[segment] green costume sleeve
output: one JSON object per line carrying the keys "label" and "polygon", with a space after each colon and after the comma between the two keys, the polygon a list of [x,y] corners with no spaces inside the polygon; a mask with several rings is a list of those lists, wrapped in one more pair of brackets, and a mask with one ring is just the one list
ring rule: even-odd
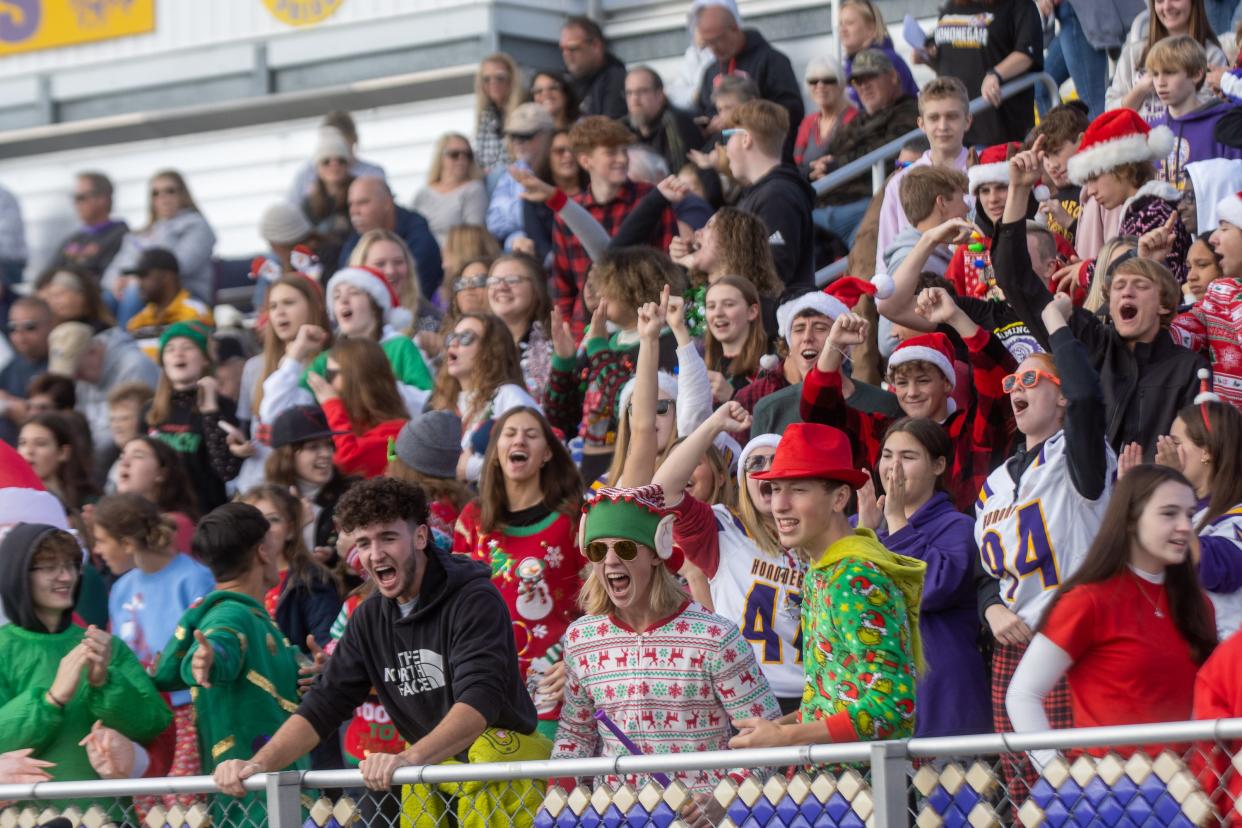
{"label": "green costume sleeve", "polygon": [[56,739],[63,720],[63,710],[51,704],[44,698],[47,688],[35,686],[13,696],[8,696],[8,687],[0,687],[0,693],[5,696],[0,702],[0,752],[32,747],[37,754]]}
{"label": "green costume sleeve", "polygon": [[[210,673],[211,684],[233,682],[240,676],[245,659],[245,650],[248,645],[244,634],[226,626],[219,626],[205,619],[204,633],[215,652]],[[189,647],[181,663],[181,677],[187,686],[197,686],[192,673],[193,656],[199,650],[199,644],[195,640]]]}
{"label": "green costume sleeve", "polygon": [[120,639],[113,639],[113,651],[106,683],[98,689],[87,684],[86,702],[92,716],[136,742],[147,743],[164,731],[172,721],[172,713],[159,694],[154,684],[130,649]]}
{"label": "green costume sleeve", "polygon": [[403,336],[389,339],[382,343],[382,348],[388,356],[394,375],[398,381],[423,390],[431,390],[433,379],[418,349],[410,339]]}

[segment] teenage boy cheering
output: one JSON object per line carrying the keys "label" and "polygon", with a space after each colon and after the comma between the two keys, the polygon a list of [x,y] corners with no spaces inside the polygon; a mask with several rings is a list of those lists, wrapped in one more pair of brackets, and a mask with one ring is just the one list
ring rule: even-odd
{"label": "teenage boy cheering", "polygon": [[504,728],[524,758],[547,758],[547,740],[527,736],[535,731],[537,715],[520,675],[509,613],[484,564],[442,552],[429,542],[427,496],[419,486],[390,478],[376,478],[355,485],[339,502],[334,513],[342,531],[351,533],[362,566],[377,589],[355,612],[319,680],[285,724],[250,760],[236,759],[221,763],[214,772],[215,783],[228,795],[242,796],[244,780],[255,774],[277,770],[304,756],[324,738],[336,738],[337,729],[369,695],[372,686],[408,747],[398,754],[372,753],[359,763],[365,785],[374,790],[388,789],[397,768],[466,759],[487,752],[485,730]]}
{"label": "teenage boy cheering", "polygon": [[887,551],[870,529],[852,529],[846,515],[853,492],[870,478],[853,465],[849,440],[840,430],[812,422],[791,425],[782,437],[770,470],[751,474],[753,478],[771,481],[773,514],[782,546],[806,552],[812,563],[804,581],[802,599],[803,662],[807,680],[800,712],[779,723],[757,718],[735,720],[739,734],[730,741],[730,748],[742,748],[906,738],[913,734],[916,673],[922,660],[918,616],[926,563]]}
{"label": "teenage boy cheering", "polygon": [[[1140,257],[1124,261],[1116,267],[1106,287],[1111,326],[1090,312],[1076,307],[1067,322],[1076,337],[1085,344],[1104,391],[1108,442],[1116,452],[1134,442],[1149,459],[1153,455],[1156,437],[1168,433],[1179,409],[1192,403],[1199,390],[1198,369],[1207,365],[1201,356],[1176,344],[1166,330],[1180,301],[1181,289],[1170,272],[1160,262]],[[1004,214],[997,226],[991,249],[997,282],[1011,306],[1045,351],[1050,349],[1049,337],[1040,314],[1053,297],[1045,281],[1034,275],[1027,246],[1026,207],[1032,189],[1041,176],[1044,138],[1039,136],[1031,149],[1010,158],[1010,185]],[[1147,240],[1148,255],[1162,255],[1170,240]]]}

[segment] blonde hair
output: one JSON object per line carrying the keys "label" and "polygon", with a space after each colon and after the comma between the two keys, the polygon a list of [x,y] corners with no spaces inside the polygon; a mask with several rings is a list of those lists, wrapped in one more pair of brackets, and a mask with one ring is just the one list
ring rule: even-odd
{"label": "blonde hair", "polygon": [[525,100],[526,90],[521,81],[520,70],[515,60],[509,55],[503,52],[495,52],[485,57],[479,64],[475,79],[475,120],[477,125],[483,112],[491,102],[485,92],[483,81],[485,67],[489,64],[502,64],[510,74],[510,92],[507,100],[499,112],[502,128],[506,116]]}
{"label": "blonde hair", "polygon": [[1127,250],[1137,250],[1137,238],[1133,236],[1116,236],[1105,242],[1099,250],[1095,259],[1096,266],[1088,292],[1082,306],[1086,310],[1094,313],[1107,304],[1107,293],[1104,276],[1104,272],[1114,259]]}
{"label": "blonde hair", "polygon": [[779,156],[790,127],[789,115],[784,107],[767,100],[758,99],[745,102],[740,105],[731,113],[730,126],[745,129],[751,136],[759,148],[768,155]]}
{"label": "blonde hair", "polygon": [[[188,186],[184,178],[177,170],[165,169],[155,173],[149,180],[149,186],[154,186],[155,182],[161,179],[170,180],[177,187],[180,203],[180,210],[189,209],[197,213],[201,212],[189,191]],[[154,198],[149,196],[149,208],[147,229],[153,226],[158,219],[155,211]]]}
{"label": "blonde hair", "polygon": [[416,316],[422,297],[419,282],[417,265],[405,241],[399,236],[391,231],[377,228],[363,234],[348,259],[351,266],[363,266],[367,255],[376,243],[384,241],[398,245],[406,262],[407,270],[407,277],[402,284],[400,294],[401,305]]}
{"label": "blonde hair", "polygon": [[969,94],[964,84],[959,78],[952,76],[938,76],[923,86],[918,95],[918,106],[921,117],[925,104],[931,101],[945,99],[956,99],[961,102],[964,112],[969,114],[970,102]]}
{"label": "blonde hair", "polygon": [[[651,612],[658,618],[666,618],[676,612],[689,597],[675,574],[671,572],[665,562],[655,567],[650,588],[649,601]],[[615,608],[609,596],[607,588],[596,574],[596,568],[592,566],[589,574],[579,593],[578,604],[586,615],[608,615],[614,612]]]}
{"label": "blonde hair", "polygon": [[[270,301],[276,287],[283,286],[294,290],[300,294],[308,304],[308,317],[307,324],[318,326],[328,334],[324,346],[325,350],[331,348],[333,340],[332,329],[327,313],[323,296],[306,276],[289,273],[282,276],[270,285],[266,294],[266,301]],[[263,333],[263,372],[256,380],[252,392],[251,413],[257,417],[264,397],[264,382],[278,367],[285,354],[286,344],[278,336],[273,325],[267,324]]]}
{"label": "blonde hair", "polygon": [[461,269],[468,263],[477,259],[493,260],[501,254],[500,245],[487,229],[480,225],[462,224],[453,226],[447,233],[442,249],[442,258],[445,264],[444,271],[444,284],[449,284],[460,275]]}
{"label": "blonde hair", "polygon": [[1145,60],[1145,66],[1148,72],[1158,71],[1169,72],[1184,71],[1190,79],[1199,76],[1197,87],[1202,85],[1207,69],[1207,58],[1204,46],[1189,36],[1182,35],[1163,38],[1154,44],[1149,50]]}
{"label": "blonde hair", "polygon": [[483,173],[476,160],[473,156],[473,149],[468,138],[458,132],[446,132],[440,136],[435,145],[428,173],[427,184],[439,183],[442,175],[443,161],[443,155],[449,141],[456,140],[463,141],[471,152],[468,176],[470,180],[479,180],[483,178]]}
{"label": "blonde hair", "polygon": [[1140,257],[1136,257],[1127,260],[1118,265],[1111,277],[1108,278],[1104,288],[1106,292],[1110,290],[1112,277],[1123,274],[1140,276],[1148,279],[1158,288],[1160,304],[1168,310],[1160,313],[1160,329],[1168,328],[1182,297],[1180,285],[1169,269],[1162,263]]}
{"label": "blonde hair", "polygon": [[759,512],[750,496],[749,488],[745,483],[745,473],[743,472],[743,484],[737,487],[738,514],[752,542],[764,553],[771,556],[778,556],[782,554],[783,548],[775,531],[774,520],[770,525]]}
{"label": "blonde hair", "polygon": [[928,165],[909,169],[899,185],[900,204],[911,224],[916,225],[930,216],[935,208],[937,197],[952,199],[955,193],[962,197],[969,191],[969,181],[966,175],[956,169]]}
{"label": "blonde hair", "polygon": [[881,46],[887,34],[887,28],[881,10],[869,0],[842,0],[839,11],[843,11],[847,8],[854,8],[874,27],[875,33],[871,43],[862,48]]}

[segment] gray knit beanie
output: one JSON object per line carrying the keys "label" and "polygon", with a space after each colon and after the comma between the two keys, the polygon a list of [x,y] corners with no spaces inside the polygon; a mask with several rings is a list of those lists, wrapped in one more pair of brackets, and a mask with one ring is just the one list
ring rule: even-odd
{"label": "gray knit beanie", "polygon": [[270,205],[261,216],[259,224],[259,235],[269,243],[280,244],[296,244],[303,241],[314,229],[299,207],[283,202]]}
{"label": "gray knit beanie", "polygon": [[408,466],[425,475],[438,478],[455,478],[461,450],[462,428],[460,419],[453,413],[442,409],[423,413],[405,424],[397,436],[395,448],[397,457]]}

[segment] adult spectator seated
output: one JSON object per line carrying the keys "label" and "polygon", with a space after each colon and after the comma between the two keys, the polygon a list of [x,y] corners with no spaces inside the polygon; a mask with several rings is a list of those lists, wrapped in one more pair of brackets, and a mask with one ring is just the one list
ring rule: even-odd
{"label": "adult spectator seated", "polygon": [[81,224],[79,228],[61,241],[48,269],[72,266],[84,268],[98,279],[119,251],[124,238],[129,229],[125,221],[112,218],[113,200],[113,183],[103,172],[80,172],[76,178],[73,196],[74,209]]}
{"label": "adult spectator seated", "polygon": [[536,73],[531,81],[530,92],[531,100],[544,108],[552,117],[557,130],[568,130],[578,119],[580,115],[578,102],[565,75],[559,72],[545,70]]}
{"label": "adult spectator seated", "polygon": [[[536,172],[548,167],[551,141],[555,126],[551,115],[537,103],[527,103],[519,106],[511,114],[504,126],[513,166],[526,171]],[[528,238],[525,228],[524,209],[521,197],[522,187],[506,168],[501,173],[492,192],[486,215],[486,229],[509,251],[518,240]]]}
{"label": "adult spectator seated", "polygon": [[[356,153],[358,138],[356,125],[349,113],[340,110],[327,113],[320,123],[320,127],[335,130],[345,139],[350,160],[349,173],[352,178],[367,176],[385,179],[385,170],[379,165],[357,158]],[[305,163],[296,173],[285,200],[298,206],[310,193],[316,176],[317,162],[313,158]]]}
{"label": "adult spectator seated", "polygon": [[656,71],[646,65],[632,69],[627,75],[624,84],[625,101],[628,112],[621,122],[637,136],[639,143],[649,146],[665,159],[671,171],[678,171],[686,162],[689,150],[699,148],[703,141],[702,133],[691,115],[673,106],[665,96],[662,79]]}
{"label": "adult spectator seated", "polygon": [[624,64],[607,49],[607,42],[599,25],[588,17],[576,16],[569,18],[561,29],[559,46],[564,64],[572,80],[573,88],[582,115],[601,115],[613,118],[620,118],[626,115],[625,83],[626,73]]}
{"label": "adult spectator seated", "polygon": [[[851,76],[853,58],[866,49],[877,49],[883,51],[889,58],[900,77],[904,93],[917,97],[919,88],[907,64],[895,50],[881,11],[871,0],[843,0],[840,5],[837,30],[845,61],[844,66],[845,76]],[[859,106],[860,100],[855,89],[848,89],[848,97],[851,103]]]}
{"label": "adult spectator seated", "polygon": [[433,296],[444,278],[440,250],[427,221],[421,214],[401,207],[395,203],[392,193],[385,181],[379,178],[365,176],[355,179],[349,190],[349,211],[354,231],[345,242],[340,252],[339,267],[347,266],[351,254],[362,234],[374,229],[380,229],[395,233],[404,240],[414,258],[423,295]]}
{"label": "adult spectator seated", "polygon": [[[475,78],[475,123],[476,127],[474,147],[478,164],[487,173],[505,163],[507,156],[504,145],[504,127],[509,117],[524,100],[523,88],[518,81],[519,69],[513,58],[506,53],[499,52],[488,55],[480,63]],[[489,176],[489,186],[493,183]]]}
{"label": "adult spectator seated", "polygon": [[112,389],[125,383],[138,382],[154,389],[160,377],[159,367],[147,356],[130,335],[117,326],[92,335],[91,327],[79,322],[67,322],[55,327],[49,336],[48,369],[50,373],[76,379],[76,409],[89,421],[93,444],[104,448],[108,445],[111,433],[107,398]]}
{"label": "adult spectator seated", "polygon": [[127,234],[120,251],[110,264],[103,278],[104,287],[110,289],[118,304],[116,311],[119,324],[123,325],[140,309],[143,302],[138,288],[123,276],[134,272],[134,267],[146,250],[153,248],[165,248],[177,258],[183,286],[197,300],[210,304],[214,297],[214,273],[211,258],[217,238],[194,201],[181,174],[173,170],[163,170],[151,178],[149,223],[144,229]]}
{"label": "adult spectator seated", "polygon": [[[350,167],[354,160],[347,140],[337,129],[321,128],[313,159],[315,175],[304,198],[297,202],[297,207],[321,241],[316,251],[332,263],[331,269],[335,269],[340,249],[353,230],[350,218],[348,196],[349,189],[355,179]],[[292,231],[280,235],[291,236]]]}
{"label": "adult spectator seated", "polygon": [[[805,175],[813,181],[825,174],[832,159],[828,156],[828,145],[842,130],[843,126],[859,116],[860,112],[845,94],[846,78],[837,62],[829,57],[815,57],[808,62],[804,77],[811,100],[817,106],[817,111],[808,113],[799,126],[795,140],[794,162]],[[851,87],[850,92],[856,97],[856,93]]]}
{"label": "adult spectator seated", "polygon": [[82,321],[98,331],[116,325],[116,320],[105,304],[97,277],[89,271],[76,265],[63,265],[57,268],[48,270],[41,274],[34,285],[35,295],[46,302],[52,313],[54,324],[69,321]]}
{"label": "adult spectator seated", "polygon": [[127,329],[138,341],[151,358],[155,360],[157,351],[156,341],[164,328],[178,322],[199,321],[209,325],[213,323],[210,309],[194,297],[183,287],[177,259],[170,251],[162,248],[153,248],[146,251],[127,274],[137,276],[139,292],[146,306],[129,320]]}
{"label": "adult spectator seated", "polygon": [[47,371],[48,349],[48,338],[52,328],[52,313],[47,303],[36,297],[19,297],[11,306],[7,326],[8,340],[14,352],[12,358],[0,371],[0,439],[10,444],[15,444],[18,429],[27,417],[26,390],[30,382],[37,376]]}
{"label": "adult spectator seated", "polygon": [[[805,113],[802,94],[788,57],[771,46],[757,29],[742,29],[734,10],[714,0],[695,0],[690,10],[698,40],[712,51],[716,61],[704,71],[697,98],[697,107],[700,115],[712,117],[706,132],[720,131],[727,124],[717,117],[718,113],[711,94],[723,76],[742,75],[754,81],[762,98],[780,105],[787,111],[787,124],[800,124]],[[780,158],[792,158],[794,134],[790,133],[784,143]]]}
{"label": "adult spectator seated", "polygon": [[[590,176],[590,186],[575,198],[603,227],[610,237],[616,234],[622,222],[652,187],[629,180],[627,147],[633,142],[633,135],[617,121],[600,116],[583,118],[570,132],[570,139],[579,164]],[[580,334],[588,319],[582,292],[592,262],[581,242],[558,215],[553,229],[553,268],[551,276],[555,305]],[[676,219],[671,209],[665,207],[648,240],[657,250],[665,250],[677,232]]]}
{"label": "adult spectator seated", "polygon": [[[501,759],[486,737],[494,729],[506,729],[505,742],[517,749],[505,759],[547,758],[551,746],[535,733],[537,714],[521,679],[509,612],[484,564],[438,550],[430,541],[427,498],[421,486],[390,478],[379,478],[359,483],[342,496],[334,513],[342,531],[349,532],[359,554],[359,561],[378,594],[357,606],[325,670],[297,709],[252,758],[222,761],[214,771],[215,781],[226,795],[244,796],[244,779],[291,765],[324,739],[337,739],[338,729],[374,689],[397,731],[410,746],[399,753],[371,752],[359,765],[365,785],[373,790],[387,790],[398,767],[438,764],[447,760],[494,761]],[[514,803],[537,809],[541,794],[531,788]],[[514,794],[511,783],[503,782],[508,797]]]}
{"label": "adult spectator seated", "polygon": [[[818,166],[826,174],[916,129],[919,117],[917,100],[903,90],[900,78],[888,56],[879,49],[867,49],[855,56],[850,81],[862,101],[863,114],[843,126],[829,143],[825,156],[827,160]],[[833,233],[849,246],[853,245],[858,226],[871,200],[871,176],[866,172],[821,194],[813,218],[816,224]]]}
{"label": "adult spectator seated", "polygon": [[486,188],[482,181],[482,173],[469,142],[465,136],[453,131],[442,135],[437,142],[429,170],[426,186],[415,195],[411,208],[426,217],[438,244],[442,247],[451,228],[463,224],[477,225],[484,222],[488,199]]}
{"label": "adult spectator seated", "polygon": [[770,100],[755,100],[742,105],[732,112],[726,135],[725,149],[733,175],[746,186],[736,206],[760,217],[770,230],[769,242],[778,273],[787,291],[797,288],[809,288],[814,286],[814,266],[812,246],[812,212],[814,197],[811,187],[792,164],[781,162],[781,150],[791,125],[786,110]]}

